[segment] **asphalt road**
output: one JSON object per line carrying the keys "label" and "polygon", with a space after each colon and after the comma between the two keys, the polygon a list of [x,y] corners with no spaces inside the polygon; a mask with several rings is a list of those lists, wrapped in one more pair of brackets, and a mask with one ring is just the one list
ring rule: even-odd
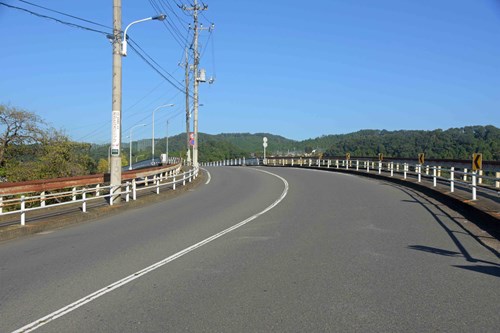
{"label": "asphalt road", "polygon": [[426,332],[497,332],[500,325],[500,259],[482,246],[455,222],[462,218],[456,213],[413,191],[376,180],[314,170],[274,168],[221,167],[209,168],[210,182],[174,199],[85,224],[0,244],[0,332],[11,332],[23,328],[39,326],[37,332]]}

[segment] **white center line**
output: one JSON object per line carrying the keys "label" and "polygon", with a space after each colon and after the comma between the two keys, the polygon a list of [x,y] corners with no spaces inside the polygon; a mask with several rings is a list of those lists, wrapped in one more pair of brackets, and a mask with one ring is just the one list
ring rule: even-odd
{"label": "white center line", "polygon": [[113,283],[72,303],[48,315],[12,332],[13,333],[22,333],[31,332],[58,318],[63,316],[96,299],[153,271],[209,243],[221,237],[226,234],[239,228],[266,213],[278,205],[286,196],[289,189],[289,183],[282,177],[270,172],[258,169],[253,169],[277,177],[283,182],[285,186],[283,191],[279,198],[272,204],[262,211],[233,226],[226,229],[193,245],[166,258],[154,264]]}

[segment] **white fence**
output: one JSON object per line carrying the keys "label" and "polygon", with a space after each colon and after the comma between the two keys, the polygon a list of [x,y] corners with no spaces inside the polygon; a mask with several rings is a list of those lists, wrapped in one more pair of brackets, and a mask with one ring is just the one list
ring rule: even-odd
{"label": "white fence", "polygon": [[[440,183],[448,184],[451,192],[455,192],[457,185],[470,190],[472,200],[478,200],[478,194],[488,194],[494,197],[498,200],[500,197],[500,173],[498,170],[488,171],[479,170],[478,172],[471,171],[466,168],[450,167],[446,168],[439,165],[427,165],[404,163],[367,160],[316,159],[310,158],[302,158],[298,159],[290,158],[275,158],[271,159],[261,160],[261,164],[269,166],[315,167],[329,169],[334,168],[368,173],[373,172],[386,175],[393,177],[397,174],[401,175],[405,180],[411,177],[415,178],[419,184],[424,179],[432,180],[432,186],[435,187]],[[223,161],[206,163],[205,166],[228,166],[245,165],[245,159],[234,159]],[[260,165],[258,161],[256,165]]]}
{"label": "white fence", "polygon": [[56,192],[48,194],[44,192],[37,194],[24,195],[19,195],[0,197],[0,216],[16,214],[20,214],[20,224],[24,226],[26,222],[26,213],[33,211],[72,204],[80,203],[82,212],[87,212],[87,204],[93,201],[106,199],[112,206],[114,201],[109,198],[120,195],[125,201],[136,200],[139,192],[154,189],[158,195],[161,189],[171,188],[174,191],[179,184],[184,186],[187,182],[191,182],[198,176],[199,168],[193,168],[181,173],[179,168],[168,172],[156,174],[127,181],[118,186],[114,186],[97,184],[87,187],[73,187],[61,192]]}

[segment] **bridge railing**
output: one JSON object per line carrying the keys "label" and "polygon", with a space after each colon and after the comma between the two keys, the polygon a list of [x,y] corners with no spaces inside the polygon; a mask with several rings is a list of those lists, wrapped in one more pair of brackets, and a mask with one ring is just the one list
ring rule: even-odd
{"label": "bridge railing", "polygon": [[[432,182],[432,187],[436,187],[438,183],[447,185],[452,193],[458,188],[470,192],[470,200],[478,200],[478,195],[488,196],[498,201],[500,198],[500,173],[499,168],[500,164],[496,162],[483,170],[476,172],[470,170],[465,166],[470,165],[471,161],[445,160],[435,160],[430,164],[419,164],[415,163],[401,162],[394,159],[387,161],[383,161],[367,159],[328,159],[306,158],[293,158],[269,158],[251,163],[255,165],[280,166],[313,167],[324,168],[328,169],[333,168],[361,172],[383,174],[393,178],[398,173],[405,181],[409,178],[413,178],[420,184],[424,179]],[[225,166],[248,165],[250,164],[243,159],[232,159],[228,160],[205,163],[208,166]]]}
{"label": "bridge railing", "polygon": [[93,201],[104,200],[112,205],[113,201],[108,198],[120,195],[126,202],[137,199],[138,192],[154,190],[158,195],[163,187],[175,190],[178,184],[186,185],[186,182],[192,182],[198,175],[199,169],[191,168],[182,173],[182,163],[173,166],[159,167],[129,171],[122,173],[122,183],[118,186],[109,186],[109,175],[104,174],[87,176],[36,181],[32,182],[8,183],[0,184],[0,216],[19,214],[21,226],[26,224],[26,213],[33,211],[73,204],[81,205],[82,212],[87,212],[87,205]]}
{"label": "bridge railing", "polygon": [[402,175],[405,180],[409,177],[415,178],[419,184],[424,179],[432,180],[432,186],[436,187],[438,183],[444,183],[448,184],[450,188],[450,192],[455,192],[455,187],[460,186],[469,190],[471,194],[471,200],[478,200],[478,192],[490,194],[499,198],[500,192],[500,172],[494,169],[485,171],[480,169],[478,172],[466,170],[468,168],[457,168],[452,166],[447,168],[440,165],[430,164],[420,164],[402,163],[391,161],[355,160],[343,160],[337,159],[333,160],[315,159],[267,159],[267,165],[299,166],[318,167],[363,171],[368,173],[373,172],[380,174],[384,173],[392,177],[396,174]]}

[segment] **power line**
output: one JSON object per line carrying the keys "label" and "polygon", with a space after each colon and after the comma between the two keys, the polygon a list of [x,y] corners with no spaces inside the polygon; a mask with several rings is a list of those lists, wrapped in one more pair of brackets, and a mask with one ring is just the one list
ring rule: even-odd
{"label": "power line", "polygon": [[73,23],[61,20],[54,17],[49,16],[34,12],[30,10],[23,8],[15,6],[10,5],[3,2],[0,2],[0,6],[1,5],[14,9],[26,12],[35,16],[55,21],[62,24],[75,28],[77,28],[98,33],[105,34],[103,35],[107,35],[111,32],[107,32],[91,28],[86,27]]}
{"label": "power line", "polygon": [[[138,54],[140,58],[144,61],[152,68],[175,88],[180,91],[184,91],[184,86],[162,67],[150,56],[134,41],[130,38],[129,39],[130,43],[130,47]],[[172,80],[168,78],[165,74],[163,74],[166,73],[166,74],[172,78]],[[139,52],[140,49],[144,54],[144,55]],[[161,73],[160,68],[163,72],[165,73]],[[172,81],[173,80],[177,82],[175,83]],[[139,50],[135,49],[138,48]],[[179,84],[180,86],[176,85]]]}
{"label": "power line", "polygon": [[85,22],[93,24],[99,26],[109,29],[113,29],[111,27],[95,22],[85,19],[75,16],[68,14],[55,10],[36,4],[23,0],[17,0],[19,1],[30,5],[33,6],[49,11],[59,14]]}
{"label": "power line", "polygon": [[[188,44],[187,39],[182,34],[178,27],[174,23],[172,20],[168,19],[168,20],[163,21],[163,26],[167,29],[177,43],[183,48]],[[183,23],[177,15],[169,4],[170,11],[166,6],[165,7],[163,2],[159,3],[154,0],[148,0],[150,4],[153,8],[158,14],[163,13],[172,12],[178,19],[182,26]],[[187,28],[184,29],[188,30]]]}

